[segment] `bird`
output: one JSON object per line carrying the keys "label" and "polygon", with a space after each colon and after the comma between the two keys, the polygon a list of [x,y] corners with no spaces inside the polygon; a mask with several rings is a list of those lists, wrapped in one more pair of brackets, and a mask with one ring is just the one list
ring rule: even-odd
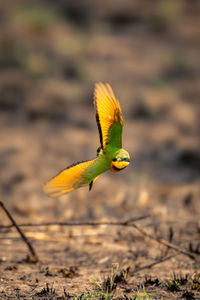
{"label": "bird", "polygon": [[123,120],[121,107],[119,102],[115,96],[110,84],[99,82],[95,84],[94,91],[94,105],[96,113],[96,119],[100,140],[100,146],[97,150],[97,156],[91,160],[78,162],[67,167],[60,172],[43,186],[44,193],[51,197],[57,197],[65,194],[84,186],[89,186],[89,191],[92,189],[93,183],[97,180],[98,176],[108,170],[115,173],[121,171],[129,165],[130,161],[130,156],[128,152],[122,148],[122,140]]}

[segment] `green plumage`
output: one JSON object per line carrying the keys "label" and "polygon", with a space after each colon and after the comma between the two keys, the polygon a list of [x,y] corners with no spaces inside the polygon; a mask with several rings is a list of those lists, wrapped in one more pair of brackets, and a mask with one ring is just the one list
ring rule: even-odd
{"label": "green plumage", "polygon": [[85,169],[82,175],[85,180],[87,180],[88,185],[91,181],[92,181],[99,175],[110,169],[110,163],[111,165],[110,159],[107,158],[106,155],[100,155],[94,162],[94,163],[90,165],[87,169]]}

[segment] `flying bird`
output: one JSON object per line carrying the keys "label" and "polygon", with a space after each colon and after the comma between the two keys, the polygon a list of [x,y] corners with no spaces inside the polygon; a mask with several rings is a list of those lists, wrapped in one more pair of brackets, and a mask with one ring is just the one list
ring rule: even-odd
{"label": "flying bird", "polygon": [[98,176],[108,170],[112,172],[119,172],[129,165],[130,161],[130,157],[128,152],[122,148],[122,138],[123,120],[121,108],[119,102],[116,98],[111,87],[108,83],[105,84],[100,82],[95,84],[94,95],[94,104],[96,111],[96,120],[99,132],[100,140],[100,146],[97,150],[97,157],[91,160],[78,162],[67,167],[50,180],[44,185],[43,190],[49,197],[57,197],[72,191],[83,186],[89,185],[89,191],[91,189]]}

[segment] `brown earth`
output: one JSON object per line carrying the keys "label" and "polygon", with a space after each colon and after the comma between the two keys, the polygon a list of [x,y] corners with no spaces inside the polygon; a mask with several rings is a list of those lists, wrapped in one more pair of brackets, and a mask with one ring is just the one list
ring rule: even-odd
{"label": "brown earth", "polygon": [[[0,299],[68,299],[74,297],[82,299],[89,293],[91,297],[111,299],[133,299],[137,290],[144,299],[143,285],[151,299],[200,299],[200,126],[199,117],[200,73],[199,62],[200,10],[199,1],[113,1],[52,1],[10,1],[0,2],[0,171],[0,198],[18,224],[29,223],[84,221],[122,221],[149,215],[136,223],[147,233],[166,240],[194,255],[195,260],[144,235],[132,227],[102,225],[98,226],[43,226],[21,227],[37,252],[40,261],[34,264],[26,260],[28,249],[14,228],[1,227],[10,223],[5,213],[0,209]],[[72,162],[89,159],[95,156],[99,143],[92,98],[93,86],[96,81],[110,82],[121,104],[125,122],[123,134],[123,146],[131,154],[131,165],[119,174],[106,173],[100,176],[90,193],[86,187],[58,199],[49,199],[41,191],[43,183]]]}

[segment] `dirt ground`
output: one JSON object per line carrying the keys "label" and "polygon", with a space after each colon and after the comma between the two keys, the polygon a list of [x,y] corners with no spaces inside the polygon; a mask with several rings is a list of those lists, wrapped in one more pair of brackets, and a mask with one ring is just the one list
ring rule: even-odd
{"label": "dirt ground", "polygon": [[[47,222],[118,222],[145,217],[134,222],[145,232],[158,239],[163,239],[192,254],[195,259],[146,236],[133,227],[104,225],[72,226],[50,225],[21,227],[37,253],[39,260],[36,264],[27,260],[28,250],[15,228],[4,227],[11,224],[4,211],[0,208],[0,299],[72,299],[87,299],[92,298],[113,299],[140,299],[138,293],[144,299],[148,299],[144,291],[153,299],[200,299],[200,107],[199,103],[200,89],[200,8],[199,1],[152,1],[148,0],[100,1],[38,1],[0,1],[0,198],[18,224],[43,224]],[[93,84],[98,81],[109,82],[121,104],[124,118],[123,147],[131,154],[131,165],[119,174],[105,173],[99,177],[91,192],[83,188],[57,199],[50,199],[42,193],[42,184],[71,163],[95,157],[99,142],[93,103]]]}

